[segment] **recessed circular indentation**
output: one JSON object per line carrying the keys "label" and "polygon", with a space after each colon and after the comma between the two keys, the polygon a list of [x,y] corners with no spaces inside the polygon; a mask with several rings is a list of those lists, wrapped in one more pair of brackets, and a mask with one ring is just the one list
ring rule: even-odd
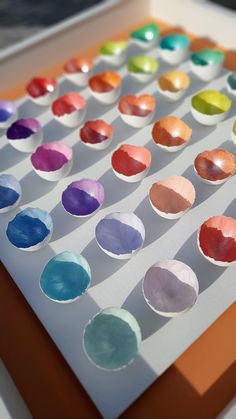
{"label": "recessed circular indentation", "polygon": [[34,118],[26,118],[24,119],[19,119],[14,122],[8,129],[6,135],[9,142],[14,148],[20,151],[25,152],[32,152],[42,143],[43,139],[42,127],[38,120]]}
{"label": "recessed circular indentation", "polygon": [[30,208],[30,207],[23,210],[16,214],[15,218],[9,222],[6,233],[9,240],[14,246],[22,250],[31,251],[39,250],[47,244],[50,240],[52,234],[53,226],[52,218],[48,212],[38,208]]}
{"label": "recessed circular indentation", "polygon": [[147,303],[153,311],[163,316],[172,317],[180,315],[189,310],[195,303],[198,297],[199,287],[198,281],[196,275],[190,267],[182,262],[175,260],[165,260],[158,262],[151,266],[146,273],[143,282],[143,294]]}
{"label": "recessed circular indentation", "polygon": [[92,121],[87,121],[80,130],[80,138],[83,143],[89,147],[92,148],[99,150],[102,150],[106,148],[110,145],[112,138],[113,134],[113,130],[112,125],[109,124],[103,120],[90,120]]}
{"label": "recessed circular indentation", "polygon": [[236,220],[233,218],[221,215],[219,216],[214,216],[205,221],[201,226],[199,232],[198,237],[198,241],[199,249],[204,256],[211,262],[219,266],[228,266],[236,261]]}
{"label": "recessed circular indentation", "polygon": [[86,102],[83,96],[78,93],[68,93],[55,100],[52,104],[52,112],[56,120],[69,127],[75,127],[79,125],[83,120],[85,116],[86,110]]}
{"label": "recessed circular indentation", "polygon": [[204,90],[193,96],[191,101],[192,105],[191,109],[193,116],[196,120],[202,124],[207,125],[214,125],[222,121],[225,117],[231,106],[231,100],[225,95],[215,90]]}
{"label": "recessed circular indentation", "polygon": [[170,219],[174,219],[179,218],[186,212],[191,208],[195,200],[196,195],[194,186],[189,180],[182,176],[172,176],[155,183],[151,187],[149,191],[149,196],[150,202],[155,212],[165,218]]}
{"label": "recessed circular indentation", "polygon": [[137,43],[140,47],[146,48],[153,47],[156,43],[158,39],[160,32],[158,25],[154,23],[150,23],[150,24],[145,25],[137,29],[130,34],[131,39]]}
{"label": "recessed circular indentation", "polygon": [[195,169],[198,175],[204,180],[212,184],[219,184],[225,182],[228,178],[234,174],[236,166],[235,158],[231,153],[226,150],[220,149],[215,149],[206,151],[199,153],[195,159],[194,164]]}
{"label": "recessed circular indentation", "polygon": [[153,117],[156,105],[155,99],[153,95],[144,94],[139,96],[131,95],[123,96],[120,100],[118,105],[118,109],[121,117],[127,124],[137,128],[141,128],[150,123]]}
{"label": "recessed circular indentation", "polygon": [[99,101],[105,104],[111,104],[115,102],[118,98],[120,94],[121,86],[121,78],[119,74],[115,72],[104,72],[95,75],[89,79],[89,86],[91,94]]}
{"label": "recessed circular indentation", "polygon": [[0,174],[0,213],[4,213],[9,211],[13,209],[18,206],[21,199],[22,193],[21,187],[19,182],[14,176],[6,174],[2,174],[1,176]]}
{"label": "recessed circular indentation", "polygon": [[138,355],[142,339],[141,335],[141,331],[137,321],[132,314],[126,310],[119,308],[106,308],[94,316],[85,327],[83,339],[83,344],[85,352],[91,362],[100,368],[110,370],[117,370],[128,366],[135,358]]}
{"label": "recessed circular indentation", "polygon": [[4,128],[3,129],[7,128],[17,119],[17,115],[18,113],[17,108],[14,102],[6,101],[0,101],[0,128]]}
{"label": "recessed circular indentation", "polygon": [[31,162],[34,169],[37,174],[43,178],[50,181],[56,181],[67,175],[71,169],[73,160],[73,156],[72,149],[67,145],[57,141],[55,141],[50,143],[46,143],[37,148],[35,152],[31,156]]}
{"label": "recessed circular indentation", "polygon": [[151,154],[149,150],[144,147],[131,145],[127,144],[122,144],[112,155],[112,168],[114,172],[117,176],[123,180],[130,182],[134,182],[142,180],[146,175],[148,171],[151,164]]}
{"label": "recessed circular indentation", "polygon": [[167,151],[178,151],[184,147],[190,141],[192,134],[192,130],[186,123],[175,116],[171,115],[163,118],[156,122],[153,126],[152,133],[152,137],[154,141],[159,147],[163,148]]}
{"label": "recessed circular indentation", "polygon": [[56,80],[52,79],[48,79],[40,77],[36,77],[32,79],[31,79],[26,88],[27,92],[31,98],[34,102],[40,105],[45,106],[49,105],[55,98],[57,96],[58,90],[58,86]]}
{"label": "recessed circular indentation", "polygon": [[120,259],[129,259],[142,248],[145,237],[145,230],[142,221],[133,213],[112,213],[107,215],[102,219],[99,222],[96,227],[95,234],[97,243],[105,253],[112,257]]}
{"label": "recessed circular indentation", "polygon": [[80,217],[84,217],[89,216],[93,214],[102,206],[104,199],[104,190],[103,185],[99,182],[95,180],[89,179],[82,179],[77,181],[72,182],[65,190],[62,194],[62,203],[65,210],[69,213],[74,216]]}
{"label": "recessed circular indentation", "polygon": [[91,272],[90,267],[86,259],[81,255],[65,251],[55,256],[46,264],[40,277],[40,287],[43,293],[51,300],[61,303],[68,303],[76,300],[87,291],[91,281]]}

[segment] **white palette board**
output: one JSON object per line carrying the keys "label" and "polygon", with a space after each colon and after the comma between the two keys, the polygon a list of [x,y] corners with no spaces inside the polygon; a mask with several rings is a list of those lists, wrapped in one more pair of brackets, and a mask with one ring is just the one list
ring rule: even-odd
{"label": "white palette board", "polygon": [[[235,284],[236,266],[225,269],[214,266],[204,259],[197,248],[196,234],[201,223],[212,215],[224,214],[236,217],[236,201],[235,176],[219,187],[203,184],[195,174],[193,168],[193,160],[199,152],[221,146],[235,154],[236,148],[230,140],[230,134],[236,111],[236,103],[234,102],[227,119],[216,127],[204,127],[195,122],[190,113],[190,99],[194,93],[208,87],[224,91],[228,72],[224,71],[218,78],[209,84],[201,83],[190,73],[192,83],[185,98],[174,104],[167,103],[157,92],[155,80],[145,86],[132,81],[124,66],[120,71],[123,78],[123,94],[153,93],[157,100],[156,120],[166,115],[173,114],[181,118],[193,128],[193,139],[183,151],[176,153],[167,153],[156,147],[151,138],[152,125],[139,130],[127,127],[118,115],[117,106],[105,107],[89,96],[88,88],[80,90],[88,100],[88,111],[86,119],[102,118],[113,125],[114,137],[112,145],[102,153],[90,150],[79,141],[78,129],[73,130],[64,128],[52,118],[51,111],[38,108],[25,97],[19,101],[20,117],[36,116],[44,127],[45,141],[61,140],[73,147],[75,157],[72,173],[57,184],[47,182],[37,176],[32,170],[29,156],[16,151],[6,141],[3,134],[0,143],[0,172],[13,174],[20,180],[23,190],[22,209],[28,206],[39,207],[50,212],[54,222],[54,233],[51,243],[39,252],[29,253],[17,250],[8,242],[5,233],[8,222],[13,218],[17,210],[0,217],[0,258],[21,291],[78,378],[104,417],[111,419],[117,417],[193,343],[235,300]],[[118,372],[108,372],[99,370],[89,362],[82,349],[82,335],[85,324],[99,310],[111,306],[124,307],[134,314],[141,327],[143,339],[140,354],[130,366]],[[141,281],[147,269],[155,262],[166,258],[175,258],[189,264],[198,276],[200,287],[200,294],[196,304],[191,310],[179,318],[169,319],[157,315],[145,304],[141,290]],[[41,293],[39,286],[39,276],[47,261],[56,254],[66,250],[82,253],[87,259],[92,269],[92,282],[88,293],[72,304],[60,304],[52,302]],[[110,258],[99,249],[94,238],[95,225],[104,215],[116,211],[134,211],[142,220],[146,229],[146,240],[143,249],[130,261],[121,261]],[[168,176],[182,174],[192,181],[196,189],[197,197],[193,207],[182,219],[175,221],[165,220],[154,213],[148,201],[147,194],[152,183]],[[81,221],[66,214],[60,202],[61,193],[69,183],[84,177],[98,179],[103,183],[106,193],[104,207],[92,217]],[[153,159],[149,174],[142,183],[129,184],[117,179],[111,169],[111,153],[122,143],[127,143],[147,146],[152,153]],[[78,91],[73,85],[60,78],[60,92]],[[160,60],[158,75],[170,68]],[[189,72],[189,63],[185,62],[179,68]],[[134,47],[129,47],[130,56],[138,52]],[[158,49],[150,51],[150,55],[158,57]],[[97,71],[108,67],[98,62]]]}

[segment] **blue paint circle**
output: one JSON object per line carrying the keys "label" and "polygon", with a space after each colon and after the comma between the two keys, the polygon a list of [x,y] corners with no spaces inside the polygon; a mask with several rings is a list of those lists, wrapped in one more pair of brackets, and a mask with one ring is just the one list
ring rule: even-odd
{"label": "blue paint circle", "polygon": [[228,76],[227,81],[232,90],[236,90],[236,72],[235,72],[233,73],[232,73]]}
{"label": "blue paint circle", "polygon": [[21,196],[21,188],[20,184],[17,179],[13,176],[11,175],[3,174],[1,175],[0,176],[0,210],[4,209],[5,208],[11,207],[15,205]]}
{"label": "blue paint circle", "polygon": [[143,238],[139,231],[135,228],[116,219],[112,219],[104,218],[97,224],[95,232],[97,242],[103,249],[116,255],[131,254],[136,250],[142,247],[143,242]]}
{"label": "blue paint circle", "polygon": [[25,249],[29,248],[43,242],[46,238],[51,232],[52,228],[52,220],[50,215],[45,211],[41,210],[38,208],[27,208],[16,215],[14,219],[9,222],[6,233],[9,240],[15,247]]}
{"label": "blue paint circle", "polygon": [[161,39],[160,44],[160,48],[165,50],[176,51],[174,50],[184,49],[188,48],[190,41],[188,37],[186,35],[182,34],[176,34],[172,35],[169,35]]}
{"label": "blue paint circle", "polygon": [[89,265],[85,258],[81,255],[77,255],[71,252],[63,252],[53,257],[49,262],[48,262],[43,271],[40,278],[40,288],[47,297],[58,302],[69,302],[76,299],[86,292],[90,284],[91,278],[91,273]]}

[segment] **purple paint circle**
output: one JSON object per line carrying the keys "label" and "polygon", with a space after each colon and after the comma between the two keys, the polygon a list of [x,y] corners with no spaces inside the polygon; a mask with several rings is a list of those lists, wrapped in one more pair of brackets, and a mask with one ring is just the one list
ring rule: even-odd
{"label": "purple paint circle", "polygon": [[22,140],[27,138],[33,135],[38,132],[41,128],[41,126],[37,119],[33,118],[28,118],[26,119],[19,119],[12,124],[8,129],[6,134],[8,139],[11,140]]}
{"label": "purple paint circle", "polygon": [[92,214],[100,208],[103,203],[104,199],[104,190],[103,185],[99,182],[95,180],[89,179],[80,179],[82,180],[72,182],[64,191],[61,198],[62,204],[65,210],[69,213],[74,216],[80,217],[84,217]]}
{"label": "purple paint circle", "polygon": [[107,215],[102,219],[99,222],[96,227],[95,233],[96,239],[98,244],[104,252],[109,254],[111,257],[120,258],[129,258],[142,248],[145,237],[145,229],[141,220],[133,213],[112,213]]}

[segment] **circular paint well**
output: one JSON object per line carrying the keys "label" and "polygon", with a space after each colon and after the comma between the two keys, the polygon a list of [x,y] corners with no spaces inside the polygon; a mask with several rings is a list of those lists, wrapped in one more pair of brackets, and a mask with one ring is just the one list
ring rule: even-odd
{"label": "circular paint well", "polygon": [[156,145],[157,145],[161,148],[171,152],[179,151],[181,149],[186,146],[186,144],[190,141],[192,134],[192,130],[186,123],[175,116],[171,115],[163,118],[156,122],[153,126],[152,133],[152,137]]}
{"label": "circular paint well", "polygon": [[94,316],[85,327],[83,339],[83,344],[85,352],[91,362],[100,368],[108,370],[118,370],[128,366],[134,359],[138,355],[142,339],[141,335],[141,331],[138,323],[134,316],[126,310],[119,308],[106,308]]}
{"label": "circular paint well", "polygon": [[158,69],[159,65],[157,60],[150,56],[141,55],[133,57],[128,61],[128,71],[136,80],[140,82],[145,82],[143,83],[150,81],[154,76]]}
{"label": "circular paint well", "polygon": [[157,43],[159,37],[160,31],[159,26],[155,23],[151,23],[146,25],[145,25],[132,32],[131,32],[130,36],[132,41],[133,42],[142,48],[145,49],[153,48]]}
{"label": "circular paint well", "polygon": [[89,216],[93,214],[102,206],[104,199],[104,190],[103,186],[100,182],[90,179],[80,179],[82,180],[72,182],[65,190],[62,194],[62,204],[65,210],[69,213],[74,216],[80,217],[84,217]]}
{"label": "circular paint well", "polygon": [[236,72],[235,72],[233,73],[232,73],[228,76],[227,80],[227,84],[226,86],[228,91],[233,99],[235,99],[236,97]]}
{"label": "circular paint well", "polygon": [[14,102],[6,101],[0,101],[0,128],[6,129],[7,128],[17,119],[17,115],[18,113],[17,108]]}
{"label": "circular paint well", "polygon": [[189,87],[190,81],[190,80],[187,74],[181,71],[175,70],[177,71],[170,71],[163,74],[159,77],[158,82],[159,89],[160,93],[170,101],[174,101],[178,100],[183,97],[187,88]]}
{"label": "circular paint well", "polygon": [[119,74],[115,72],[104,72],[95,75],[89,79],[89,88],[92,95],[100,102],[108,105],[113,103],[117,100],[120,95],[121,89],[121,78]]}
{"label": "circular paint well", "polygon": [[42,143],[43,139],[43,135],[42,128],[38,120],[34,118],[29,118],[25,119],[19,119],[12,124],[8,129],[6,133],[7,138],[10,144],[16,149],[22,152],[32,152]]}
{"label": "circular paint well", "polygon": [[35,77],[30,81],[26,87],[27,92],[32,100],[38,105],[47,106],[51,104],[53,100],[57,97],[58,93],[58,86],[56,80],[52,79],[48,79],[39,77]]}
{"label": "circular paint well", "polygon": [[191,109],[193,117],[200,123],[206,125],[214,125],[222,121],[225,117],[231,106],[231,101],[226,95],[222,94],[218,91],[214,90],[204,90],[193,96],[191,102],[192,106]]}
{"label": "circular paint well", "polygon": [[218,76],[221,71],[223,67],[224,59],[225,57],[223,52],[218,50],[209,49],[205,49],[200,51],[193,53],[191,57],[191,69],[194,74],[200,79],[204,81],[209,81],[213,79]]}
{"label": "circular paint well", "polygon": [[105,253],[114,258],[123,259],[129,259],[140,250],[143,245],[145,237],[145,230],[142,221],[133,213],[117,213],[119,212],[106,215],[103,219],[100,220],[96,227],[95,234],[97,243]]}
{"label": "circular paint well", "polygon": [[38,250],[44,246],[49,242],[52,235],[53,225],[52,219],[49,213],[45,211],[38,208],[30,208],[30,207],[23,210],[16,215],[14,219],[9,222],[6,233],[9,241],[16,247],[22,250],[29,251],[33,251]]}
{"label": "circular paint well", "polygon": [[225,182],[228,178],[234,174],[236,166],[235,158],[231,153],[226,150],[222,149],[214,149],[212,150],[206,151],[199,153],[194,162],[194,166],[197,173],[202,179],[208,183],[217,185]]}
{"label": "circular paint well", "polygon": [[145,147],[123,144],[112,154],[112,168],[114,172],[119,178],[128,182],[134,182],[142,180],[146,175],[150,167],[152,157],[150,151]]}
{"label": "circular paint well", "polygon": [[208,260],[212,263],[216,265],[224,267],[236,262],[236,220],[233,218],[221,215],[219,216],[214,216],[205,221],[201,226],[199,230],[198,239],[198,243],[199,249],[203,255]]}
{"label": "circular paint well", "polygon": [[79,86],[85,86],[88,82],[88,80],[91,76],[94,67],[93,60],[83,57],[76,57],[78,58],[73,58],[68,61],[64,66],[64,72],[67,79]]}
{"label": "circular paint well", "polygon": [[22,193],[21,187],[19,182],[14,176],[6,174],[2,174],[1,176],[0,174],[0,213],[4,213],[9,211],[17,207],[18,206],[21,199]]}
{"label": "circular paint well", "polygon": [[139,96],[132,95],[124,96],[120,99],[118,107],[119,113],[122,118],[127,124],[136,128],[141,128],[145,126],[150,123],[153,117],[156,107],[156,103],[155,99],[153,95],[144,94]]}
{"label": "circular paint well", "polygon": [[179,218],[191,208],[195,200],[196,195],[194,186],[189,180],[182,176],[172,176],[155,183],[151,187],[149,191],[149,199],[152,207],[157,214],[165,218],[170,219],[175,219]]}
{"label": "circular paint well", "polygon": [[81,255],[66,251],[53,257],[46,265],[40,277],[40,287],[43,293],[51,300],[61,303],[68,303],[76,300],[87,291],[91,281],[91,272],[90,267],[86,259]]}
{"label": "circular paint well", "polygon": [[125,41],[109,41],[102,45],[100,49],[100,55],[103,60],[109,64],[116,66],[122,65],[124,62],[126,58],[127,54],[127,42]]}
{"label": "circular paint well", "polygon": [[174,65],[178,64],[183,61],[187,58],[189,45],[190,41],[188,37],[186,35],[182,34],[174,34],[163,37],[160,42],[160,55],[163,60],[170,64]]}
{"label": "circular paint well", "polygon": [[85,117],[86,111],[86,102],[84,98],[78,93],[68,93],[55,100],[52,104],[52,112],[55,119],[64,125],[70,127],[76,127],[82,122]]}
{"label": "circular paint well", "polygon": [[90,121],[87,121],[80,130],[80,138],[83,143],[89,147],[98,150],[103,150],[109,146],[112,140],[113,134],[113,130],[112,125],[111,125],[107,123],[103,120],[94,120]]}
{"label": "circular paint well", "polygon": [[34,169],[37,174],[43,178],[49,181],[56,181],[67,175],[71,169],[73,161],[73,156],[72,149],[67,145],[60,142],[54,141],[56,142],[46,143],[37,148],[35,152],[31,156],[31,162]]}
{"label": "circular paint well", "polygon": [[172,317],[180,315],[189,310],[195,303],[198,297],[199,287],[198,281],[196,275],[190,267],[182,262],[175,260],[164,260],[159,262],[158,262],[151,266],[146,273],[143,282],[143,294],[146,301],[152,310],[161,315],[167,317]]}

